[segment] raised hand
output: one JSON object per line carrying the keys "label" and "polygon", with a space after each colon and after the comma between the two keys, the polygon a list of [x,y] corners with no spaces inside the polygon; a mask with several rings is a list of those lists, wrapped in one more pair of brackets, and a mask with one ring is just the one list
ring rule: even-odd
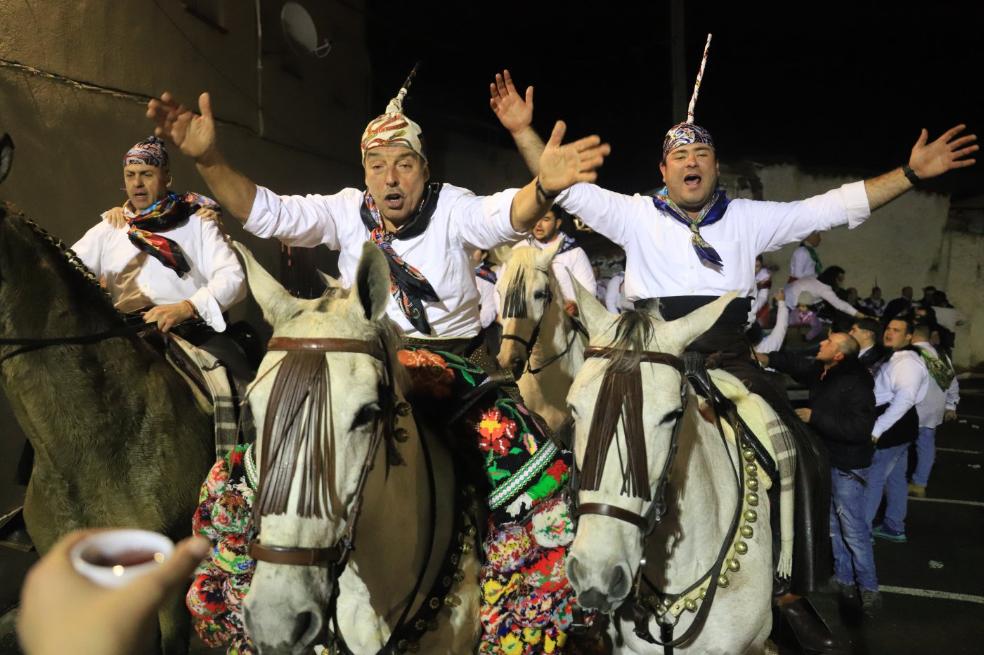
{"label": "raised hand", "polygon": [[490,83],[490,106],[502,125],[511,133],[515,134],[523,131],[531,126],[533,111],[533,86],[526,87],[525,99],[518,93],[508,70],[504,70],[501,74],[496,74],[494,83]]}
{"label": "raised hand", "polygon": [[975,144],[976,135],[957,136],[966,129],[966,125],[960,124],[948,130],[933,142],[928,143],[928,133],[927,129],[922,129],[919,137],[912,149],[908,164],[919,179],[929,179],[943,174],[952,169],[961,168],[973,165],[976,160],[965,157],[978,150],[979,146]]}
{"label": "raised hand", "polygon": [[156,123],[155,134],[160,137],[168,139],[180,149],[182,153],[198,160],[212,153],[216,147],[216,137],[214,121],[208,92],[200,94],[198,102],[200,114],[196,114],[182,105],[176,103],[171,93],[166,91],[159,98],[148,101],[146,116]]}
{"label": "raised hand", "polygon": [[610,145],[602,142],[598,135],[589,136],[565,145],[560,145],[567,130],[564,121],[557,121],[554,127],[549,140],[539,159],[539,180],[543,190],[549,193],[559,192],[579,182],[594,182],[597,178],[596,169],[602,165],[605,157],[610,153]]}

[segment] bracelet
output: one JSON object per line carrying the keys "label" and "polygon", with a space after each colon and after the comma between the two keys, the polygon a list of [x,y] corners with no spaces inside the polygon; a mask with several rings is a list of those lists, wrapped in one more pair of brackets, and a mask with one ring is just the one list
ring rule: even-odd
{"label": "bracelet", "polygon": [[922,180],[916,175],[911,167],[906,163],[902,168],[903,173],[913,186],[918,186]]}
{"label": "bracelet", "polygon": [[535,188],[537,200],[542,204],[546,204],[546,202],[554,200],[561,192],[556,192],[548,193],[541,184],[539,177],[535,177]]}

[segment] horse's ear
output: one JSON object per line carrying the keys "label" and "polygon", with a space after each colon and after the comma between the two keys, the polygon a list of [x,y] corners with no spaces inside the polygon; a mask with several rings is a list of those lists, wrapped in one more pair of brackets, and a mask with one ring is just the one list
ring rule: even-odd
{"label": "horse's ear", "polygon": [[536,267],[540,269],[546,269],[550,264],[558,252],[563,243],[563,239],[556,239],[553,244],[539,251],[536,257]]}
{"label": "horse's ear", "polygon": [[317,272],[325,285],[327,291],[329,292],[333,290],[341,289],[342,285],[340,281],[324,272],[319,269]]}
{"label": "horse's ear", "polygon": [[367,240],[363,245],[353,287],[353,292],[350,297],[350,302],[356,303],[363,316],[370,321],[377,321],[385,314],[390,296],[390,278],[389,265],[385,256],[376,244]]}
{"label": "horse's ear", "polygon": [[575,297],[581,322],[587,330],[590,337],[594,337],[608,330],[617,319],[617,315],[610,313],[599,300],[576,279],[572,274],[568,273],[575,289]]}
{"label": "horse's ear", "polygon": [[728,304],[738,296],[737,292],[729,292],[710,303],[676,320],[667,323],[665,327],[666,332],[681,352],[692,342],[710,329],[719,318]]}
{"label": "horse's ear", "polygon": [[265,320],[275,328],[282,322],[296,314],[300,310],[299,301],[295,298],[259,264],[251,253],[243,244],[233,241],[232,245],[241,257],[247,276],[248,285],[252,294],[263,313]]}

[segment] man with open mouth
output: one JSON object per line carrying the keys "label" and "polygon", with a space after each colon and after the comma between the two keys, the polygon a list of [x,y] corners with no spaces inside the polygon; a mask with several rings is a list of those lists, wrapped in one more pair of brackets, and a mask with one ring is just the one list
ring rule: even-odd
{"label": "man with open mouth", "polygon": [[[811,652],[826,652],[839,646],[802,595],[821,583],[829,550],[817,543],[826,541],[829,500],[829,470],[816,438],[797,418],[784,394],[774,388],[755,361],[745,332],[755,288],[755,257],[841,225],[856,229],[876,210],[923,181],[975,163],[969,156],[977,150],[976,135],[961,135],[966,126],[955,126],[931,143],[924,129],[905,164],[878,177],[849,184],[798,202],[770,202],[729,198],[720,184],[717,151],[709,130],[694,123],[693,111],[703,71],[702,63],[686,120],[669,129],[659,150],[654,146],[643,146],[654,155],[660,153],[659,169],[665,185],[652,196],[619,194],[592,184],[577,184],[559,195],[556,203],[626,251],[624,293],[637,309],[657,309],[664,320],[675,320],[731,291],[740,291],[714,326],[690,345],[688,351],[714,355],[717,365],[738,377],[750,390],[762,396],[776,411],[792,434],[797,455],[795,540],[791,581],[777,580],[777,598],[790,601],[785,615],[805,648]],[[532,127],[532,86],[524,96],[518,93],[507,70],[490,87],[492,109],[510,132],[524,160],[533,173],[543,143]]]}

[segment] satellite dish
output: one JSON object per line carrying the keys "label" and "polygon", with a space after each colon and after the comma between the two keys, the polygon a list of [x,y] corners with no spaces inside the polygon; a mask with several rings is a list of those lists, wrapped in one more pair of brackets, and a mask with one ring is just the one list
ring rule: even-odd
{"label": "satellite dish", "polygon": [[303,6],[296,1],[290,0],[283,5],[281,12],[281,22],[284,35],[293,48],[304,55],[312,55],[318,58],[324,58],[329,54],[332,48],[332,44],[329,38],[320,39],[317,28],[311,16]]}

